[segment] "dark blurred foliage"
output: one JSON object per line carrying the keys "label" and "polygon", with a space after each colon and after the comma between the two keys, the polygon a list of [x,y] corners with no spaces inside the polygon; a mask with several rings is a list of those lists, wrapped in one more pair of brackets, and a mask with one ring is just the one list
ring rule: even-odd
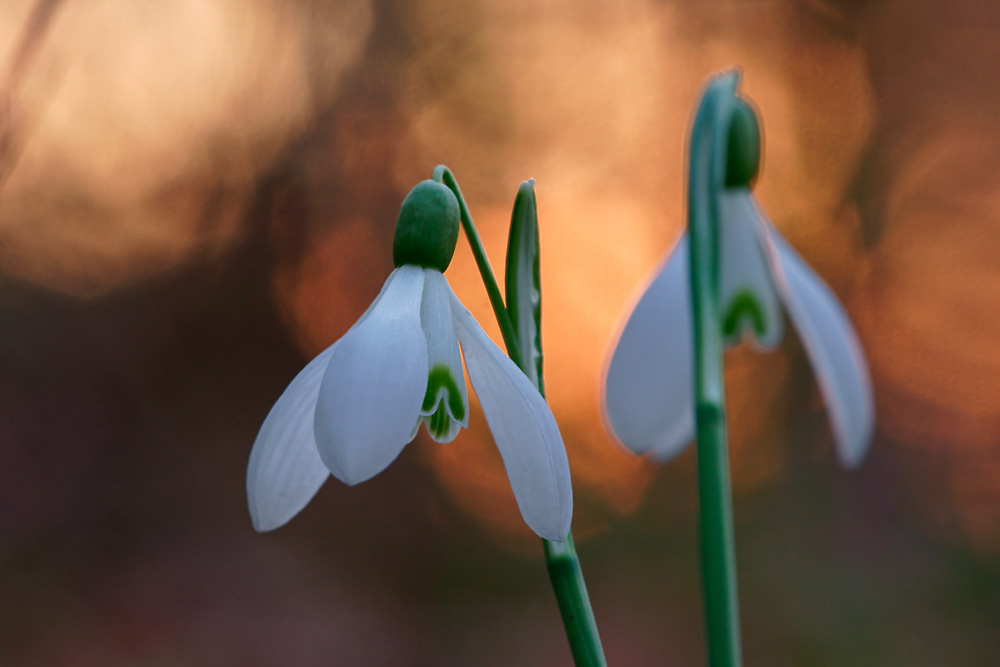
{"label": "dark blurred foliage", "polygon": [[[520,180],[536,177],[541,222],[547,390],[569,448],[576,493],[575,531],[611,665],[700,664],[702,659],[693,454],[661,467],[623,453],[602,429],[598,388],[606,351],[626,307],[682,228],[685,131],[699,85],[710,73],[737,64],[764,122],[766,155],[758,192],[775,222],[844,299],[868,351],[878,404],[878,436],[866,465],[851,474],[837,468],[824,409],[795,337],[773,355],[730,352],[728,373],[746,662],[773,665],[982,665],[1000,662],[1000,314],[1000,75],[1000,10],[993,3],[880,0],[447,2],[192,0],[171,3],[10,1],[0,11],[0,663],[15,665],[568,665],[569,655],[535,538],[523,526],[479,412],[456,442],[441,447],[421,435],[383,475],[351,489],[332,480],[291,524],[265,536],[252,532],[244,498],[245,465],[256,430],[276,397],[307,359],[341,335],[368,304],[390,269],[391,229],[403,195],[442,161],[460,180],[494,263],[501,268],[509,209]],[[463,241],[448,279],[490,332],[497,332]]]}

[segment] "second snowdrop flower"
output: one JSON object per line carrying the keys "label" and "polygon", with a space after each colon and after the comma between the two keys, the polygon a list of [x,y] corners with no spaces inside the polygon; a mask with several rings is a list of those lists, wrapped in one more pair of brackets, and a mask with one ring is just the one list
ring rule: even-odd
{"label": "second snowdrop flower", "polygon": [[253,447],[248,469],[247,489],[251,515],[256,529],[269,530],[285,524],[307,504],[330,474],[349,485],[365,481],[385,469],[415,437],[422,422],[436,442],[449,443],[468,422],[469,405],[461,355],[502,458],[518,505],[527,524],[541,537],[558,542],[567,538],[572,514],[572,492],[566,451],[553,415],[541,395],[515,363],[494,344],[454,294],[443,274],[454,254],[459,228],[459,205],[452,191],[440,183],[424,180],[403,200],[392,250],[396,267],[371,306],[345,335],[317,357],[292,382],[266,417]]}
{"label": "second snowdrop flower", "polygon": [[[751,189],[759,167],[760,141],[756,115],[746,102],[739,100],[734,114],[725,182],[716,184],[713,194],[717,216],[717,304],[725,344],[732,347],[745,338],[760,348],[774,348],[784,336],[782,310],[787,312],[811,361],[830,414],[839,459],[847,467],[857,466],[865,456],[874,426],[873,398],[866,362],[853,327],[835,295],[779,233],[764,214]],[[663,460],[678,455],[694,438],[692,309],[690,283],[689,240],[685,232],[634,308],[614,349],[606,378],[605,399],[609,424],[622,442],[638,454],[649,453]]]}

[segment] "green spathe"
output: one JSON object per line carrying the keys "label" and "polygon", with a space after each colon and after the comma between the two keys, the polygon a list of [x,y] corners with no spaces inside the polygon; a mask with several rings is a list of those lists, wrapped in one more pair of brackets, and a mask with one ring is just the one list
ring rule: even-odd
{"label": "green spathe", "polygon": [[393,245],[393,260],[396,267],[404,265],[415,265],[444,272],[450,263],[456,247],[460,223],[460,215],[458,201],[450,189],[440,183],[430,180],[425,180],[414,187],[403,201],[397,221]]}

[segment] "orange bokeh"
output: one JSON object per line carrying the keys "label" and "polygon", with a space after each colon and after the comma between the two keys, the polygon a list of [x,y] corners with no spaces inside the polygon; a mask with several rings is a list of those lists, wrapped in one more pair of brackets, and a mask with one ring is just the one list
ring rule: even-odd
{"label": "orange bokeh", "polygon": [[[342,23],[339,37],[326,43],[323,62],[304,59],[314,26],[300,10],[265,0],[204,2],[189,0],[162,6],[123,2],[55,3],[46,22],[40,26],[27,20],[35,2],[6,3],[0,13],[0,62],[13,58],[20,39],[38,42],[28,62],[16,61],[18,76],[8,78],[5,94],[9,109],[9,148],[2,157],[3,203],[0,213],[1,266],[7,275],[75,295],[94,296],[153,277],[198,257],[218,261],[240,236],[257,180],[313,118],[314,105],[338,79],[341,72],[356,60],[370,24],[370,12],[363,2],[332,9]],[[310,78],[319,65],[326,65],[324,86],[315,86]]]}
{"label": "orange bokeh", "polygon": [[[582,531],[597,530],[642,504],[662,468],[624,452],[603,429],[599,391],[604,364],[628,305],[679,235],[684,221],[685,134],[698,88],[709,73],[738,64],[744,72],[743,92],[761,112],[767,149],[757,193],[775,223],[846,303],[869,354],[877,399],[881,451],[900,472],[905,501],[949,534],[1000,543],[998,425],[1000,421],[998,282],[997,108],[990,7],[961,2],[935,8],[888,0],[866,14],[851,2],[578,3],[428,1],[381,9],[368,2],[189,1],[157,7],[124,2],[24,2],[0,8],[0,60],[5,63],[0,100],[0,267],[9,281],[87,299],[133,290],[188,267],[222,265],[241,242],[262,234],[274,255],[269,278],[277,308],[304,355],[315,353],[341,335],[365,307],[390,269],[389,245],[396,207],[407,190],[441,161],[453,167],[500,275],[511,200],[521,180],[536,178],[540,214],[547,388],[570,450]],[[736,490],[762,489],[786,469],[787,448],[812,447],[833,466],[826,420],[810,420],[809,442],[787,442],[801,432],[802,413],[823,410],[799,345],[792,339],[774,355],[730,352],[728,377]],[[521,530],[503,472],[479,421],[452,446],[418,445],[423,458],[459,506],[488,521]],[[464,240],[448,276],[457,292],[499,341]]]}

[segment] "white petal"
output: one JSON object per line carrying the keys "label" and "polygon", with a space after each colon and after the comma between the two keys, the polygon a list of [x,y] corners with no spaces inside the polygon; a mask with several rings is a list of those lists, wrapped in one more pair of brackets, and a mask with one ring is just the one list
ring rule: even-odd
{"label": "white petal", "polygon": [[249,460],[247,476],[247,489],[249,508],[254,527],[259,531],[267,531],[282,526],[304,508],[329,476],[329,471],[320,458],[313,434],[313,415],[323,374],[337,344],[335,343],[310,362],[294,379],[272,407],[257,436]]}
{"label": "white petal", "polygon": [[775,251],[774,256],[778,264],[777,282],[791,319],[799,333],[805,349],[811,361],[828,408],[840,462],[847,467],[855,467],[862,461],[867,451],[874,429],[874,401],[866,360],[856,334],[842,306],[830,289],[770,224],[765,227]]}
{"label": "white petal", "polygon": [[424,282],[423,269],[413,266],[402,266],[391,273],[380,299],[367,316],[342,338],[332,356],[320,386],[315,415],[315,435],[320,456],[335,477],[348,484],[354,484],[367,480],[388,466],[411,439],[426,387],[428,374],[426,341],[420,323],[420,307]]}
{"label": "white petal", "polygon": [[760,347],[768,349],[775,347],[781,340],[784,328],[780,306],[764,247],[757,231],[762,215],[747,188],[724,190],[719,196],[719,259],[720,283],[719,306],[725,332],[730,322],[734,329],[724,338],[727,345],[736,345],[746,336]]}
{"label": "white petal", "polygon": [[424,269],[425,279],[421,315],[421,322],[427,342],[427,352],[429,368],[427,387],[421,411],[431,436],[437,442],[445,443],[455,439],[461,427],[468,426],[468,396],[451,305],[452,290],[441,272],[433,269]]}
{"label": "white petal", "polygon": [[478,396],[488,425],[502,457],[513,492],[524,520],[539,536],[552,541],[564,541],[569,533],[572,516],[572,491],[569,465],[563,442],[553,415],[543,398],[521,370],[489,338],[464,306],[452,295],[455,322],[470,379]]}
{"label": "white petal", "polygon": [[692,310],[689,286],[689,258],[688,237],[684,234],[632,311],[617,341],[605,379],[604,404],[611,429],[622,443],[638,454],[651,453],[660,459],[669,459],[679,454],[694,438]]}
{"label": "white petal", "polygon": [[[307,365],[293,380],[275,403],[264,422],[255,441],[248,466],[247,484],[248,502],[254,527],[259,531],[270,530],[281,526],[297,514],[311,499],[330,474],[318,453],[314,435],[314,414],[321,381],[337,341]],[[363,321],[382,297],[388,284],[388,279],[373,302],[354,325],[351,330]]]}

